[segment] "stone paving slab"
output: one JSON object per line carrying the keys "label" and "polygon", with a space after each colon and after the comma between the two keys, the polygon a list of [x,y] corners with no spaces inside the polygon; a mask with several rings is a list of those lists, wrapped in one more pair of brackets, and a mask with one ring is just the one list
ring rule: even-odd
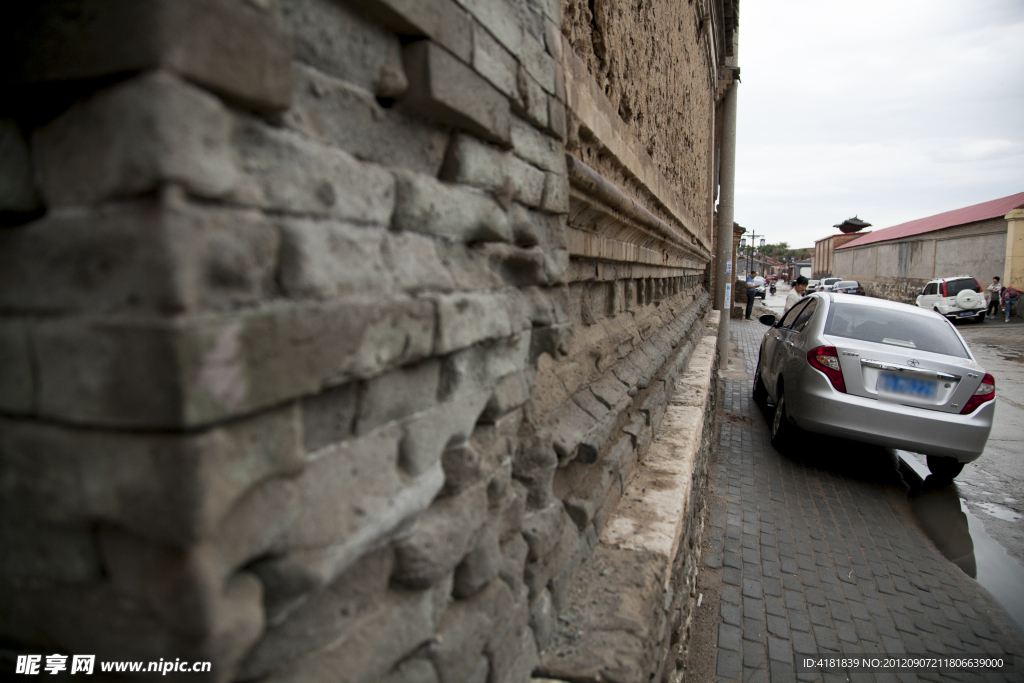
{"label": "stone paving slab", "polygon": [[[846,451],[831,459],[832,453],[784,456],[772,449],[765,415],[750,398],[751,382],[726,378],[717,472],[712,472],[721,505],[711,509],[706,567],[723,571],[717,646],[718,680],[767,681],[809,681],[1024,680],[1024,635],[986,592],[939,552],[905,512],[905,493],[895,467],[886,451],[845,443]],[[797,672],[797,657],[841,653],[874,656],[914,654],[939,656],[1016,654],[1016,671],[994,673],[909,671]],[[756,322],[732,321],[731,332],[752,378],[760,341],[767,328]]]}

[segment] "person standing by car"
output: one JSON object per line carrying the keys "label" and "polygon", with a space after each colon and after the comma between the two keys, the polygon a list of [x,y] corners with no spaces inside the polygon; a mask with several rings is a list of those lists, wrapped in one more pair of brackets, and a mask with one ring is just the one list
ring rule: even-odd
{"label": "person standing by car", "polygon": [[802,299],[803,294],[807,287],[808,283],[808,279],[804,276],[799,276],[796,279],[793,287],[787,297],[784,310],[784,313],[788,311],[797,303]]}
{"label": "person standing by car", "polygon": [[1012,286],[1006,286],[1002,292],[1002,304],[1005,315],[1005,322],[1009,324],[1010,320],[1012,306],[1017,303],[1019,295],[1018,291]]}
{"label": "person standing by car", "polygon": [[750,273],[746,279],[746,285],[747,299],[745,315],[745,319],[750,320],[753,307],[757,294],[757,284],[755,280],[757,273],[756,271],[750,271]]}
{"label": "person standing by car", "polygon": [[998,315],[1000,307],[1001,296],[1003,287],[1000,282],[1000,277],[993,275],[992,282],[987,288],[989,298],[988,302],[987,313],[990,316]]}

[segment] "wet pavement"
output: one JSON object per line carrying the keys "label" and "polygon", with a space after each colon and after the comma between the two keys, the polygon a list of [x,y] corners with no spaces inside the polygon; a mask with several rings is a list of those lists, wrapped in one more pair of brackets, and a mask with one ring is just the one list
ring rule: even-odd
{"label": "wet pavement", "polygon": [[901,475],[910,488],[908,499],[918,523],[943,555],[988,591],[1019,626],[1024,630],[1024,568],[988,532],[985,525],[973,514],[961,498],[959,484],[936,485],[930,477],[923,456],[902,451],[896,451],[901,459]]}
{"label": "wet pavement", "polygon": [[957,479],[957,487],[969,510],[985,527],[988,532],[1019,564],[1024,564],[1024,447],[1024,326],[1024,322],[1006,325],[1001,321],[990,323],[957,325],[978,361],[996,380],[996,410],[993,428],[984,453],[977,461],[968,465]]}
{"label": "wet pavement", "polygon": [[[739,378],[743,368],[752,377],[759,342],[767,328],[758,323],[734,320],[730,330],[740,353],[724,380],[724,406],[704,561],[708,576],[719,581],[715,674],[718,680],[768,681],[812,680],[1024,680],[1024,634],[996,599],[971,576],[993,570],[992,547],[977,540],[955,486],[935,486],[915,457],[843,440],[807,437],[797,455],[779,455],[770,444],[766,416],[750,398],[750,380]],[[914,654],[935,657],[1016,655],[1020,665],[995,672],[872,668],[826,669],[801,666],[806,659],[840,654],[902,659]]]}
{"label": "wet pavement", "polygon": [[773,295],[769,293],[761,303],[779,316],[784,310],[786,298],[791,290],[791,287],[785,283],[780,283],[777,287],[777,292]]}

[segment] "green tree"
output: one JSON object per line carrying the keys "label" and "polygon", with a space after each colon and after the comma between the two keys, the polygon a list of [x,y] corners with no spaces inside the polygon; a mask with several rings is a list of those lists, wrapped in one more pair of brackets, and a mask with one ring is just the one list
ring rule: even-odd
{"label": "green tree", "polygon": [[774,244],[766,244],[763,248],[759,248],[759,252],[766,256],[780,259],[787,254],[790,249],[787,242],[781,242]]}

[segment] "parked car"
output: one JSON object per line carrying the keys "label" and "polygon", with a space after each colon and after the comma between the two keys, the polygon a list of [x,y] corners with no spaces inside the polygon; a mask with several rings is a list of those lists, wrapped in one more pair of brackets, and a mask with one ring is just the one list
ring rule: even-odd
{"label": "parked car", "polygon": [[936,312],[950,319],[971,318],[980,323],[984,321],[987,307],[981,286],[975,278],[967,275],[937,279],[929,281],[916,300],[916,305]]}
{"label": "parked car", "polygon": [[753,387],[754,399],[766,406],[768,398],[776,404],[771,423],[771,441],[779,451],[788,448],[801,429],[883,446],[908,450],[926,455],[929,469],[939,480],[950,480],[983,452],[991,429],[995,408],[995,381],[977,362],[954,325],[933,312],[886,300],[818,292],[804,299],[778,319],[772,314],[761,316],[761,322],[772,327],[762,340]]}
{"label": "parked car", "polygon": [[833,291],[833,286],[844,279],[837,277],[829,277],[827,278],[823,278],[821,281],[817,291]]}
{"label": "parked car", "polygon": [[820,285],[820,280],[809,280],[807,286],[805,290],[805,295],[812,293],[817,292]]}
{"label": "parked car", "polygon": [[866,296],[865,290],[858,281],[851,281],[846,280],[837,282],[833,285],[831,291],[835,293],[853,294],[857,295]]}

